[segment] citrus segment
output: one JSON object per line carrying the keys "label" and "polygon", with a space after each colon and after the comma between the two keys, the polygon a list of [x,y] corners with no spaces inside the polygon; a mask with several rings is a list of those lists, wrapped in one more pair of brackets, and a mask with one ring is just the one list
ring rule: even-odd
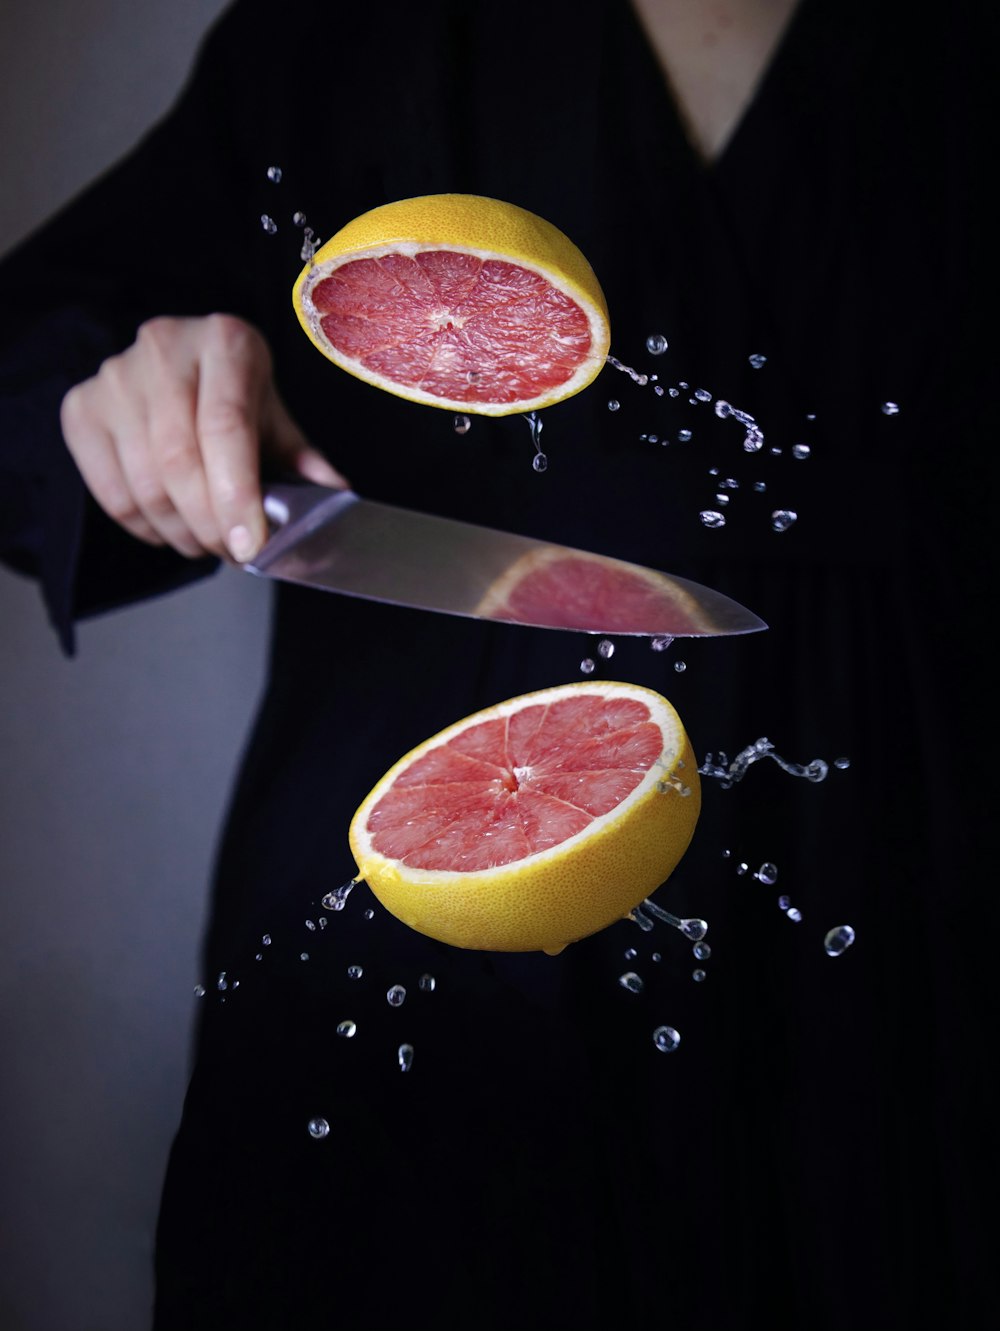
{"label": "citrus segment", "polygon": [[459,722],[403,757],[378,783],[351,820],[350,841],[360,873],[388,910],[419,931],[457,946],[508,951],[543,949],[552,953],[626,915],[670,875],[691,839],[701,805],[697,766],[686,734],[670,703],[655,692],[630,684],[581,682],[515,698]]}
{"label": "citrus segment", "polygon": [[300,275],[293,292],[296,311],[306,334],[325,355],[355,376],[411,400],[473,413],[498,415],[533,410],[572,395],[592,380],[604,365],[609,343],[606,303],[594,273],[578,248],[551,224],[516,205],[472,195],[436,195],[387,204],[353,220],[321,248]]}

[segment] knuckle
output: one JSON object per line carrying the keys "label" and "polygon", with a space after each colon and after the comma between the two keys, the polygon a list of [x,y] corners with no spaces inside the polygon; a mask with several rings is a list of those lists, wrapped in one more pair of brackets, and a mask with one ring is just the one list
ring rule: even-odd
{"label": "knuckle", "polygon": [[136,338],[136,345],[159,353],[166,347],[173,343],[178,334],[181,321],[171,316],[157,316],[143,322],[138,328]]}
{"label": "knuckle", "polygon": [[148,473],[142,473],[132,478],[131,487],[135,500],[142,512],[152,517],[161,518],[169,516],[173,511],[173,506],[159,476]]}
{"label": "knuckle", "polygon": [[224,313],[214,313],[206,317],[205,325],[207,334],[214,347],[228,358],[258,364],[269,364],[269,354],[263,338],[253,326],[237,316]]}
{"label": "knuckle", "polygon": [[118,523],[126,526],[140,521],[141,515],[139,508],[131,492],[122,486],[107,486],[99,496],[100,501],[106,512]]}

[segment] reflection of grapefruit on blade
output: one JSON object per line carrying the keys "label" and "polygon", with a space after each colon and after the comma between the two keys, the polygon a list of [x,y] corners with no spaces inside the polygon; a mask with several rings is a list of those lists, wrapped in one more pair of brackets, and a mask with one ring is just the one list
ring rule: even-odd
{"label": "reflection of grapefruit on blade", "polygon": [[351,820],[350,843],[360,874],[385,907],[415,930],[459,947],[505,951],[543,950],[552,954],[624,917],[668,878],[690,843],[701,806],[697,762],[679,717],[667,700],[651,690],[625,683],[587,681],[552,688],[506,701],[456,723],[403,757],[377,784]]}
{"label": "reflection of grapefruit on blade", "polygon": [[665,574],[599,555],[545,546],[520,557],[489,589],[473,613],[483,617],[520,623],[610,633],[680,636],[713,632],[713,622],[689,591]]}
{"label": "reflection of grapefruit on blade", "polygon": [[599,283],[584,255],[564,234],[547,221],[513,204],[473,195],[445,194],[398,201],[378,207],[348,223],[317,251],[294,285],[294,305],[304,331],[325,356],[355,376],[406,399],[463,412],[491,415],[531,412],[577,393],[594,379],[605,363],[609,345],[608,310]]}

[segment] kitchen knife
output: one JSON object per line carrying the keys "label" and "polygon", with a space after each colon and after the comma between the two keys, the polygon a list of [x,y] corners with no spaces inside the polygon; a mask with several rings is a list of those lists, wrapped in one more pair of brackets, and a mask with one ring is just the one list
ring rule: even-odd
{"label": "kitchen knife", "polygon": [[278,580],[393,604],[468,617],[604,634],[685,637],[741,634],[767,628],[761,619],[727,596],[685,579],[586,551],[364,499],[350,490],[333,490],[306,483],[272,484],[265,490],[264,509],[275,531],[245,571]]}

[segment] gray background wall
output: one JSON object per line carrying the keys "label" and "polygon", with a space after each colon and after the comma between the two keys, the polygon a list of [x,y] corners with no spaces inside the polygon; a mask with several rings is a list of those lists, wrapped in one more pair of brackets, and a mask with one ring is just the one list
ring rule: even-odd
{"label": "gray background wall", "polygon": [[[60,658],[34,586],[0,569],[0,1331],[140,1331],[149,1324],[151,1238],[162,1172],[184,1093],[197,956],[213,844],[261,679],[268,596],[265,584],[230,570],[200,587],[83,626],[77,660]],[[129,146],[171,102],[202,33],[223,5],[216,0],[0,0],[0,252],[9,247]]]}

